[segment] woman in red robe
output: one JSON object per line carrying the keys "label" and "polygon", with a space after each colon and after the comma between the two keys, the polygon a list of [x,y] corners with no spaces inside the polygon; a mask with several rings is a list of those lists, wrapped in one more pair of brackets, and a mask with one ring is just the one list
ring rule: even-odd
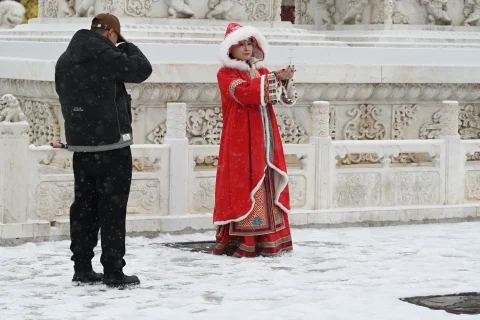
{"label": "woman in red robe", "polygon": [[223,65],[217,75],[222,103],[223,124],[216,181],[215,205],[213,217],[214,224],[217,228],[217,242],[213,252],[217,254],[226,254],[238,257],[273,256],[293,249],[287,213],[290,209],[288,178],[283,147],[274,112],[273,105],[292,106],[296,101],[296,93],[292,78],[295,71],[293,66],[274,72],[269,72],[264,66],[268,51],[268,41],[256,28],[229,23],[221,48],[220,59]]}

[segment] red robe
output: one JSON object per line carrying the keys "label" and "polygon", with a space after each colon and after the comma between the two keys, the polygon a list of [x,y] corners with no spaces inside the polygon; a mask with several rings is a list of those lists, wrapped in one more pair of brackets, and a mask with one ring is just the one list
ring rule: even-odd
{"label": "red robe", "polygon": [[[273,182],[275,189],[274,202],[287,214],[290,209],[290,203],[287,171],[282,143],[272,104],[264,104],[264,81],[268,81],[265,76],[250,80],[246,71],[223,67],[218,72],[217,77],[221,95],[222,104],[223,124],[216,180],[215,207],[213,217],[214,225],[222,225],[243,220],[249,215],[253,207],[253,195],[263,182],[265,171],[268,165],[274,172]],[[268,161],[266,155],[266,145],[271,143],[264,138],[264,133],[261,108],[269,113],[272,126],[273,153],[272,162]],[[268,69],[261,69],[257,71],[262,75],[268,74]]]}

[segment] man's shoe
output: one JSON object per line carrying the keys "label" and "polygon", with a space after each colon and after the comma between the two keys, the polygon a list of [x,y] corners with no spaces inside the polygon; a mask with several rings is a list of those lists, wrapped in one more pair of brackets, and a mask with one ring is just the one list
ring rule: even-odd
{"label": "man's shoe", "polygon": [[97,273],[92,270],[84,272],[75,272],[72,281],[75,282],[88,283],[92,283],[101,282],[103,279],[103,273]]}
{"label": "man's shoe", "polygon": [[134,276],[128,276],[124,274],[122,273],[124,272],[116,272],[114,273],[110,273],[105,275],[103,279],[103,283],[110,287],[120,287],[134,285],[139,285],[140,281],[138,277],[133,275]]}

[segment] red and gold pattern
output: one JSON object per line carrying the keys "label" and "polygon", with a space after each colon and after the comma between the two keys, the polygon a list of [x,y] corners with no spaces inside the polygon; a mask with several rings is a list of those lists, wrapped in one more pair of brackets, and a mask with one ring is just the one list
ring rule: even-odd
{"label": "red and gold pattern", "polygon": [[274,256],[292,249],[292,242],[288,220],[288,216],[277,206],[273,203],[273,186],[270,177],[271,173],[271,169],[267,171],[264,181],[255,194],[255,205],[252,211],[245,219],[238,222],[233,222],[228,225],[224,225],[218,228],[216,237],[217,243],[213,251],[214,254],[225,254],[237,257]]}

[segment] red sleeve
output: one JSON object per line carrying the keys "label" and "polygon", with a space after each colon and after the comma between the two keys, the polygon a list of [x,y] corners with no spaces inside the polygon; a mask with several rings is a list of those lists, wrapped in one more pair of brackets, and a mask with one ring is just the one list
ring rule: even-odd
{"label": "red sleeve", "polygon": [[257,105],[265,102],[265,87],[268,81],[265,74],[261,75],[261,77],[249,80],[240,79],[234,70],[226,68],[221,68],[217,74],[217,78],[219,85],[220,93],[227,95],[242,105]]}

